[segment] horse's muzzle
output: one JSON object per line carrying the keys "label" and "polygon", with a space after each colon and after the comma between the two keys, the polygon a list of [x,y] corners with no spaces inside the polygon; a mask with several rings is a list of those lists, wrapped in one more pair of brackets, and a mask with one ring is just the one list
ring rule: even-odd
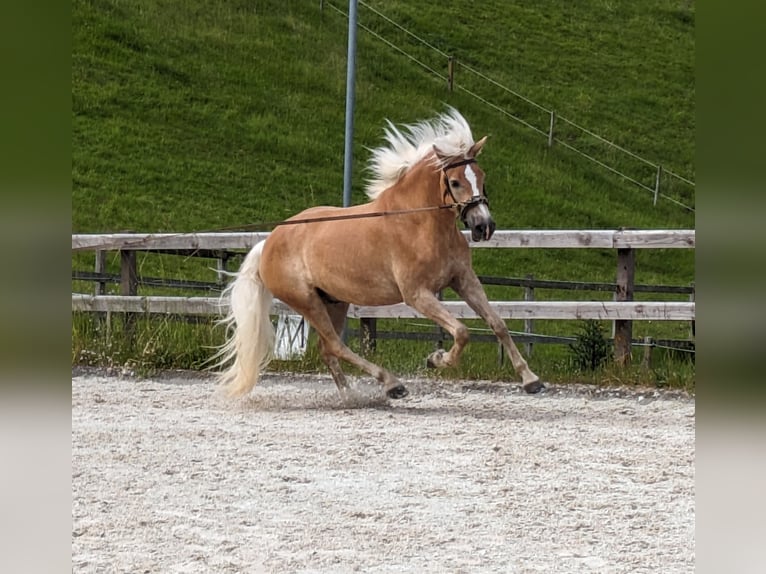
{"label": "horse's muzzle", "polygon": [[471,237],[473,241],[488,241],[492,236],[496,227],[495,222],[490,218],[488,221],[479,223],[471,227]]}
{"label": "horse's muzzle", "polygon": [[461,212],[460,217],[466,228],[471,229],[471,237],[473,241],[485,241],[490,239],[495,230],[495,223],[490,214],[486,198],[482,196],[464,206]]}

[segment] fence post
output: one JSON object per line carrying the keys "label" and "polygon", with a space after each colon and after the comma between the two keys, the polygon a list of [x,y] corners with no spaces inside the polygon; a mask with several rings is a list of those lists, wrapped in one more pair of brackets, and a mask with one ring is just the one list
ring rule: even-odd
{"label": "fence post", "polygon": [[554,132],[556,113],[553,109],[550,113],[550,121],[548,137],[548,147],[552,147],[554,140]]}
{"label": "fence post", "polygon": [[360,318],[360,341],[363,354],[367,354],[376,351],[377,327],[377,320],[374,318]]}
{"label": "fence post", "polygon": [[450,93],[453,92],[454,84],[454,57],[449,55],[448,60],[448,74],[447,78],[448,90]]}
{"label": "fence post", "polygon": [[[635,266],[635,251],[631,248],[622,248],[618,250],[616,286],[616,301],[633,301]],[[631,360],[632,320],[614,320],[614,360],[619,365],[628,365]]]}
{"label": "fence post", "polygon": [[220,288],[224,288],[226,281],[226,275],[228,259],[228,254],[226,251],[222,251],[216,259],[216,263],[217,283]]}
{"label": "fence post", "polygon": [[[106,252],[103,250],[96,250],[95,255],[95,273],[100,274],[104,274],[106,269]],[[99,295],[104,295],[106,292],[106,281],[97,281],[95,284],[95,289],[94,294],[98,296]]]}
{"label": "fence post", "polygon": [[137,295],[137,287],[138,283],[137,276],[136,253],[134,250],[120,250],[121,268],[120,293],[124,296],[133,296]]}
{"label": "fence post", "polygon": [[[524,287],[524,301],[535,301],[535,293],[534,288],[531,283],[534,279],[533,275],[529,274],[525,277],[531,284]],[[524,328],[525,334],[530,335],[534,332],[534,319],[524,319]],[[533,348],[533,343],[529,342],[525,344],[526,353],[528,358],[532,356]]]}
{"label": "fence post", "polygon": [[[691,282],[692,291],[689,296],[689,302],[695,302],[695,295],[696,291],[695,282]],[[695,320],[690,321],[690,334],[693,339],[696,335],[695,332]],[[695,315],[696,318],[696,312]]]}
{"label": "fence post", "polygon": [[659,191],[662,174],[662,166],[658,165],[657,167],[655,185],[654,194],[653,205],[656,206],[658,198]]}
{"label": "fence post", "polygon": [[644,349],[643,352],[642,365],[641,365],[644,370],[650,370],[651,368],[652,357],[654,345],[653,338],[649,336],[643,338]]}
{"label": "fence post", "polygon": [[[120,294],[124,296],[133,296],[137,295],[138,280],[137,276],[136,251],[132,250],[120,250],[121,267],[120,290]],[[132,342],[135,331],[135,314],[125,312],[125,332],[128,340]]]}
{"label": "fence post", "polygon": [[[103,250],[96,250],[95,255],[95,273],[103,275],[106,270],[106,252]],[[105,318],[98,314],[96,315],[98,324],[106,326],[106,336],[108,341],[110,336],[111,324],[111,312],[107,310]],[[96,281],[94,287],[94,294],[97,296],[106,294],[106,281]]]}

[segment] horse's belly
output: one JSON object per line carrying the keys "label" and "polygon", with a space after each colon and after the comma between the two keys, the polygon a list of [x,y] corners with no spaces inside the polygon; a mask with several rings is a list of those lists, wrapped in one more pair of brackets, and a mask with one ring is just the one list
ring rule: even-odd
{"label": "horse's belly", "polygon": [[385,258],[378,257],[373,253],[360,253],[357,249],[341,250],[329,260],[318,255],[310,261],[310,273],[314,284],[335,299],[357,305],[374,306],[394,304],[402,301],[402,296],[394,276]]}
{"label": "horse's belly", "polygon": [[363,280],[348,280],[344,282],[337,281],[325,282],[320,288],[330,296],[338,300],[361,306],[376,306],[397,304],[403,300],[397,285],[384,285],[368,277]]}

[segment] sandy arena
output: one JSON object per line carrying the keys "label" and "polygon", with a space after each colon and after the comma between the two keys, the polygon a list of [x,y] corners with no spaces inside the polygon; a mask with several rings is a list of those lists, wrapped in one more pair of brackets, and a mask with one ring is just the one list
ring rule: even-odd
{"label": "sandy arena", "polygon": [[554,387],[541,396],[524,395],[516,384],[407,380],[410,396],[400,401],[383,401],[376,388],[359,382],[360,393],[371,398],[344,406],[329,376],[267,375],[249,398],[231,404],[217,396],[211,379],[179,376],[147,381],[76,372],[72,380],[72,564],[74,572],[230,573],[491,573],[692,573],[695,565],[695,401],[682,395],[599,390],[583,387]]}

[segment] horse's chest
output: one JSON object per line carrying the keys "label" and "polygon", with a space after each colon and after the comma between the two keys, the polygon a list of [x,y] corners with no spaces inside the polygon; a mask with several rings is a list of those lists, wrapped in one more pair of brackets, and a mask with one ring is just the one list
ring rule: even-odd
{"label": "horse's chest", "polygon": [[431,290],[436,291],[450,284],[456,275],[460,274],[465,267],[470,265],[470,259],[459,249],[452,251],[445,249],[420,250],[411,261],[401,260],[400,264],[405,276],[411,280],[428,286]]}

